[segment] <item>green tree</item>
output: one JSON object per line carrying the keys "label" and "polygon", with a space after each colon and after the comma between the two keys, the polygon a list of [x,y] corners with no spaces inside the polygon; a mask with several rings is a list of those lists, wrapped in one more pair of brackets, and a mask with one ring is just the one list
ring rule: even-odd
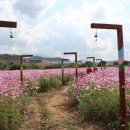
{"label": "green tree", "polygon": [[90,66],[91,68],[93,65],[94,64],[90,61],[86,61],[88,62],[85,62],[86,66]]}

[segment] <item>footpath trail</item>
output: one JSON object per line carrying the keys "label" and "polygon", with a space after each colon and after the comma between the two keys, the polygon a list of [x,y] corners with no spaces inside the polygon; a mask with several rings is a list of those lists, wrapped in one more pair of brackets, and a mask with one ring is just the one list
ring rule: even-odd
{"label": "footpath trail", "polygon": [[40,106],[37,100],[37,97],[30,97],[28,102],[24,109],[24,121],[22,125],[21,124],[21,128],[18,129],[20,130],[42,130],[41,127],[41,113]]}
{"label": "footpath trail", "polygon": [[38,97],[34,97],[34,98],[28,107],[29,110],[31,107],[31,112],[29,111],[27,115],[28,116],[26,119],[24,124],[23,125],[27,129],[18,129],[21,130],[104,130],[99,126],[97,126],[93,124],[87,123],[82,123],[76,114],[68,109],[67,106],[67,100],[65,96],[63,94],[63,88],[60,90],[53,90],[45,93],[41,93],[36,96]]}
{"label": "footpath trail", "polygon": [[43,94],[39,95],[39,98],[40,102],[45,103],[42,105],[44,105],[46,109],[48,114],[48,118],[47,122],[46,127],[47,130],[102,130],[102,128],[98,126],[88,123],[81,123],[81,122],[75,114],[67,108],[67,100],[66,96],[63,95],[63,88],[60,90],[46,93],[43,97]]}

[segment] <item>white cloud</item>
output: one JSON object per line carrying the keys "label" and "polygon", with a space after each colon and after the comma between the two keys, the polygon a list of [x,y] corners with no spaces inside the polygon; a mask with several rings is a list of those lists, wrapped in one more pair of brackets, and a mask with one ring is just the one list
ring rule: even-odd
{"label": "white cloud", "polygon": [[0,12],[1,16],[0,14],[0,20],[8,20],[6,21],[11,20],[16,20],[15,11],[13,9],[13,5],[11,0],[0,0]]}
{"label": "white cloud", "polygon": [[[94,33],[91,33],[90,25],[94,18],[97,20],[94,20],[99,22],[103,21],[107,21],[108,19],[108,15],[110,19],[114,19],[114,16],[108,13],[111,8],[107,6],[103,5],[103,3],[99,4],[95,4],[91,5],[86,2],[80,9],[81,10],[73,9],[72,6],[68,6],[63,14],[58,13],[53,16],[48,23],[50,22],[49,27],[52,28],[51,33],[50,31],[48,35],[49,35],[56,32],[57,33],[52,36],[55,37],[59,37],[57,36],[61,37],[58,39],[53,40],[52,40],[50,36],[50,41],[51,39],[54,43],[57,40],[58,43],[54,45],[56,46],[54,47],[60,46],[59,48],[64,51],[65,50],[71,51],[75,50],[79,52],[81,58],[87,56],[87,55],[102,56],[102,49],[104,50],[103,52],[107,52],[108,49],[115,49],[111,47],[113,46],[113,40],[115,40],[110,32],[107,33],[108,37],[107,38],[104,42],[106,43],[110,43],[106,46],[104,46],[104,44],[100,43],[103,46],[96,46],[96,45],[92,43],[92,38]],[[104,53],[107,54],[107,55],[103,57],[110,57],[108,53]],[[64,47],[63,48],[59,45],[63,43]],[[112,39],[110,40],[108,39],[109,35]],[[97,10],[100,9],[100,10],[98,13]],[[62,39],[60,41],[59,39],[61,38]],[[63,42],[66,41],[66,44]],[[100,11],[102,11],[101,13],[100,15]],[[55,26],[52,25],[54,24]]]}
{"label": "white cloud", "polygon": [[[0,29],[0,53],[8,53],[25,54],[23,53],[38,54],[48,56],[63,56],[63,52],[68,51],[77,51],[79,55],[78,57],[83,59],[87,56],[96,56],[97,58],[112,59],[117,59],[117,49],[116,32],[109,30],[98,30],[98,37],[99,35],[98,43],[94,43],[94,36],[95,30],[90,28],[90,24],[93,22],[104,23],[110,23],[114,24],[115,23],[124,25],[124,41],[126,47],[125,49],[127,54],[125,58],[130,57],[129,51],[130,47],[128,44],[130,42],[129,38],[130,24],[126,19],[121,19],[121,15],[119,19],[117,15],[117,11],[113,7],[101,0],[97,3],[84,2],[80,8],[73,8],[73,5],[68,5],[64,11],[60,12],[56,12],[48,18],[46,19],[42,17],[44,13],[55,4],[56,0],[28,0],[30,1],[20,0],[11,1],[9,0],[4,0],[6,2],[0,1],[1,12],[1,19],[18,20],[18,29],[13,29],[13,33],[16,39],[10,40],[9,37],[9,30],[4,29]],[[25,18],[25,16],[32,20],[22,19],[20,18]],[[128,14],[122,16],[123,17],[128,18]],[[33,20],[30,24],[29,22]],[[27,1],[29,4],[26,4]]]}
{"label": "white cloud", "polygon": [[30,18],[34,19],[40,16],[44,13],[45,13],[45,11],[49,8],[54,5],[55,1],[56,0],[15,0],[14,5],[15,5],[15,9],[19,11],[19,15],[24,15],[24,18],[26,15],[29,19]]}

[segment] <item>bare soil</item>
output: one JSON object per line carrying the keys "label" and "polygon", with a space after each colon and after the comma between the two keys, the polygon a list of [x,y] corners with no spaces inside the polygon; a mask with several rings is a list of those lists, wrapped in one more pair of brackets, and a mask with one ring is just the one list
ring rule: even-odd
{"label": "bare soil", "polygon": [[[101,127],[92,123],[82,122],[81,121],[75,113],[75,112],[70,111],[67,106],[67,99],[63,94],[63,89],[61,90],[53,90],[46,93],[41,93],[36,96],[38,97],[32,97],[32,100],[26,109],[26,117],[24,122],[20,130],[103,130]],[[41,109],[42,107],[42,111]]]}

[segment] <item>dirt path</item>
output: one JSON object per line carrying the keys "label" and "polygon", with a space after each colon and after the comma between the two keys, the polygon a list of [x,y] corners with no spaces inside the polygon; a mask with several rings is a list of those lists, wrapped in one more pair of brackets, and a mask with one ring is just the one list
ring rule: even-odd
{"label": "dirt path", "polygon": [[29,104],[25,107],[24,114],[24,121],[20,129],[18,130],[41,130],[41,113],[40,106],[38,102],[36,97],[30,97],[29,100]]}
{"label": "dirt path", "polygon": [[25,108],[25,117],[24,122],[19,130],[104,130],[100,127],[89,123],[82,123],[74,113],[75,112],[70,112],[67,107],[67,100],[65,96],[63,94],[63,89],[61,90],[53,90],[46,93],[41,93],[39,94],[35,97],[30,97],[29,105]]}
{"label": "dirt path", "polygon": [[79,121],[75,114],[71,112],[68,111],[67,104],[67,100],[65,96],[63,94],[63,89],[58,91],[52,92],[50,94],[50,92],[46,94],[45,93],[44,97],[42,93],[39,97],[40,101],[40,102],[44,102],[45,107],[49,114],[48,120],[46,126],[46,130],[102,130],[102,128],[98,126],[94,125],[92,125],[85,123],[84,124]]}

